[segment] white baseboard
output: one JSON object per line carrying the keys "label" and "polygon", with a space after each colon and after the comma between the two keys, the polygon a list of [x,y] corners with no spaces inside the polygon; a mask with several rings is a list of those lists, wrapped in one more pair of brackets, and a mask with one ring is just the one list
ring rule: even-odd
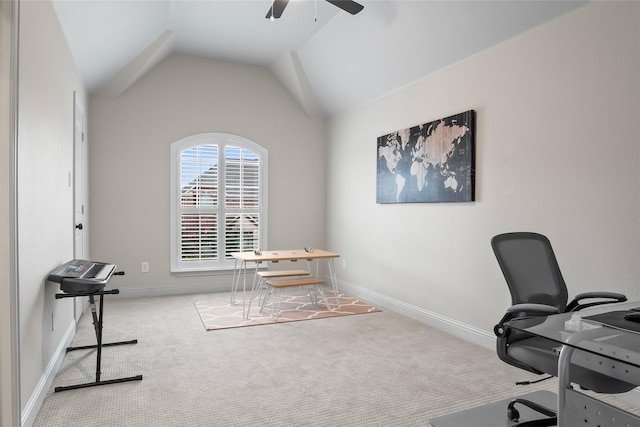
{"label": "white baseboard", "polygon": [[227,292],[231,291],[231,284],[193,284],[189,285],[172,285],[145,287],[125,288],[119,288],[119,295],[126,298],[152,297],[159,296],[181,295],[192,294],[201,294],[208,293]]}
{"label": "white baseboard", "polygon": [[43,403],[49,389],[53,382],[66,353],[66,349],[71,343],[75,335],[76,329],[76,325],[74,320],[72,320],[57,347],[28,401],[24,407],[21,414],[21,427],[31,427]]}
{"label": "white baseboard", "polygon": [[388,309],[428,325],[444,331],[465,340],[491,350],[495,350],[496,341],[494,334],[455,320],[393,298],[343,281],[339,281],[339,288],[344,291],[356,297],[378,306]]}

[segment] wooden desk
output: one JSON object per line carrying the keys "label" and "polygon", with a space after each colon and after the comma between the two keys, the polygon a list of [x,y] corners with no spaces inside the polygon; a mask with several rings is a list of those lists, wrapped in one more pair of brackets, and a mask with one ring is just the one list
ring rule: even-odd
{"label": "wooden desk", "polygon": [[231,254],[235,259],[232,289],[231,303],[235,304],[235,296],[239,287],[240,276],[243,276],[243,316],[248,318],[248,313],[245,314],[245,302],[247,265],[250,263],[255,263],[255,268],[252,289],[256,286],[257,280],[257,272],[261,264],[269,262],[276,263],[283,261],[295,262],[300,261],[306,261],[310,267],[311,261],[316,261],[316,276],[318,276],[319,266],[319,260],[326,260],[329,270],[330,280],[335,296],[337,307],[340,308],[340,303],[335,268],[333,260],[339,257],[339,254],[319,249],[313,249],[310,253],[303,249],[295,249],[291,250],[285,250],[263,251],[257,255],[254,251],[242,252],[235,252]]}

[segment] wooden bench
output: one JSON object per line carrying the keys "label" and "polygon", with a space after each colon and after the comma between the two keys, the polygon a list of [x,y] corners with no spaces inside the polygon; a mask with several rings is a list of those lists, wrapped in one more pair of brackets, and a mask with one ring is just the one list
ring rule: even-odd
{"label": "wooden bench", "polygon": [[262,291],[265,286],[265,280],[275,278],[308,276],[311,274],[306,270],[299,269],[297,270],[272,270],[256,271],[256,277],[258,278],[257,283],[254,281],[248,307],[247,318],[251,307],[252,302],[256,297],[260,297],[258,301],[261,308],[263,305],[263,298]]}
{"label": "wooden bench", "polygon": [[[327,309],[331,312],[332,310],[326,297],[319,285],[323,285],[325,282],[324,280],[316,277],[300,277],[298,278],[276,280],[266,280],[265,283],[269,288],[262,302],[261,311],[263,310],[269,295],[274,294],[279,288],[280,298],[277,304],[277,311],[275,308],[275,299],[272,305],[271,315],[277,320],[283,296],[283,292],[285,288],[298,287],[306,286],[311,288],[315,293],[320,295],[324,304],[326,305]],[[317,306],[317,302],[312,296],[312,300]]]}
{"label": "wooden bench", "polygon": [[265,271],[257,271],[257,275],[261,278],[267,279],[268,278],[287,277],[294,276],[308,276],[311,274],[305,270],[267,270]]}

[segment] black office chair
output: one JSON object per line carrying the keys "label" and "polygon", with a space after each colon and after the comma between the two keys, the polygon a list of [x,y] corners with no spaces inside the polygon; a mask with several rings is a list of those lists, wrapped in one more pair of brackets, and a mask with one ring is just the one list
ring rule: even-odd
{"label": "black office chair", "polygon": [[[553,250],[549,241],[544,235],[528,232],[515,232],[496,235],[490,242],[511,293],[512,305],[494,329],[497,339],[497,352],[500,359],[509,364],[533,373],[557,376],[558,354],[554,349],[558,344],[546,339],[510,329],[504,324],[513,318],[540,316],[542,321],[547,315],[576,311],[595,305],[626,301],[626,297],[621,294],[609,292],[592,292],[579,294],[568,305],[568,292]],[[634,389],[634,385],[614,379],[579,366],[572,365],[570,372],[571,381],[586,389],[603,393],[621,393]],[[515,404],[522,404],[548,417],[543,419],[519,424],[521,426],[531,426],[556,425],[555,411],[524,399],[514,399],[507,408],[508,418],[515,421],[520,417]]]}

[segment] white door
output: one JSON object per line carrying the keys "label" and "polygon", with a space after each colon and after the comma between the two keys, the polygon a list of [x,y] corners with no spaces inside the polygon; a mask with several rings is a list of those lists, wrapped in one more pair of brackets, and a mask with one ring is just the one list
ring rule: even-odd
{"label": "white door", "polygon": [[[85,240],[84,213],[84,175],[85,170],[84,151],[84,115],[77,103],[75,91],[74,94],[74,177],[73,181],[74,185],[74,259],[84,259],[84,244]],[[88,297],[79,297],[75,299],[75,318],[77,322],[88,305]]]}

